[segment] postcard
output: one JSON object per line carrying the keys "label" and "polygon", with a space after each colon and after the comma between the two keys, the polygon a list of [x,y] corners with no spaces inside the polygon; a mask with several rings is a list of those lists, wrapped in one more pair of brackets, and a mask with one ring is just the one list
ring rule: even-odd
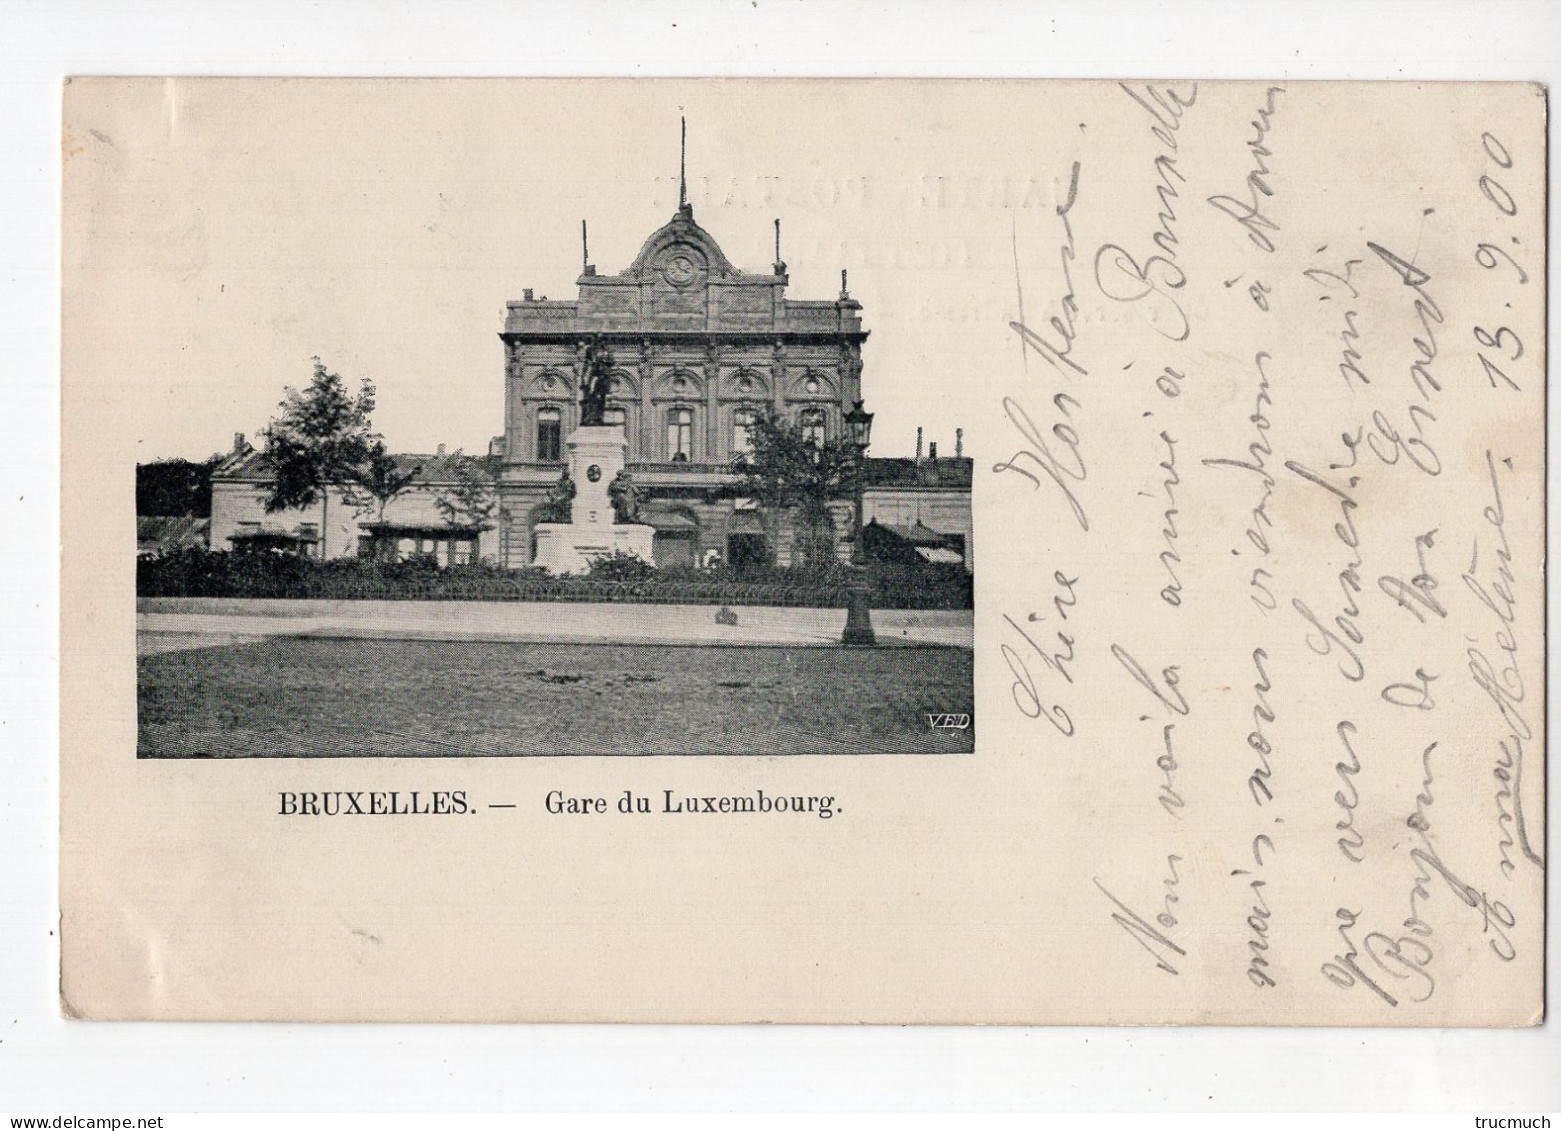
{"label": "postcard", "polygon": [[1170,81],[81,79],[63,86],[61,1010],[84,1019],[1523,1026],[1543,1018],[1544,874],[1545,90],[1526,84]]}

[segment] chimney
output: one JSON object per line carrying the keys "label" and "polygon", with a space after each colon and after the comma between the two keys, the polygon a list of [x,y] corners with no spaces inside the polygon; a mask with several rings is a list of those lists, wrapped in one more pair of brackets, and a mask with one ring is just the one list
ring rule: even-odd
{"label": "chimney", "polygon": [[956,458],[962,458],[963,454],[963,428],[956,428]]}
{"label": "chimney", "polygon": [[436,456],[443,457],[446,455],[446,445],[440,442],[437,446]]}
{"label": "chimney", "polygon": [[240,432],[234,434],[233,443],[233,452],[237,454],[241,454],[249,450],[245,434]]}
{"label": "chimney", "polygon": [[916,449],[916,461],[918,464],[922,461],[923,455],[923,428],[919,426],[917,430]]}
{"label": "chimney", "polygon": [[523,292],[523,300],[529,302],[534,301],[534,292],[532,288],[526,288]]}
{"label": "chimney", "polygon": [[937,461],[937,444],[935,441],[930,443],[929,448],[929,460],[933,461]]}

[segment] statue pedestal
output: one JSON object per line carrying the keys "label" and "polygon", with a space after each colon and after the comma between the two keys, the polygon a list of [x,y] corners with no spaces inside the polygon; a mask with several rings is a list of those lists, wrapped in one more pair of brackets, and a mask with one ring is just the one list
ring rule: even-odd
{"label": "statue pedestal", "polygon": [[586,573],[592,558],[622,552],[633,554],[648,562],[653,561],[653,527],[641,524],[616,524],[608,488],[624,467],[627,444],[621,425],[580,427],[567,439],[569,474],[576,487],[569,523],[540,523],[535,526],[537,549],[533,564],[555,573]]}
{"label": "statue pedestal", "polygon": [[594,558],[613,555],[618,552],[630,553],[649,563],[653,561],[653,544],[654,528],[644,525],[607,525],[600,528],[584,528],[569,524],[540,523],[534,527],[537,549],[534,564],[556,574],[568,573],[585,574]]}

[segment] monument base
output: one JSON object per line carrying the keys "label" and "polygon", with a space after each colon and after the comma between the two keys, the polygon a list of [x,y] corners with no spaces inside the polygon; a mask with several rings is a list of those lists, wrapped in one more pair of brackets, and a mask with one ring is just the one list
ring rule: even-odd
{"label": "monument base", "polygon": [[648,563],[653,563],[653,546],[654,528],[648,525],[634,524],[611,525],[607,524],[581,525],[570,523],[539,523],[534,528],[536,551],[534,563],[556,574],[568,573],[583,574],[588,571],[592,559],[617,553],[633,554]]}
{"label": "monument base", "polygon": [[616,524],[611,485],[624,468],[627,444],[622,425],[588,425],[579,427],[567,440],[570,475],[575,491],[570,506],[570,523],[538,523],[534,528],[537,549],[532,563],[556,574],[585,574],[594,558],[628,552],[653,565],[653,527],[641,524]]}

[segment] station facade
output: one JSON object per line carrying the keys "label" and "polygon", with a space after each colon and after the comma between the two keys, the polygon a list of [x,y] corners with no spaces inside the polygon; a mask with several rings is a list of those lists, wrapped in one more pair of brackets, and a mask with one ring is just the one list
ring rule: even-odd
{"label": "station facade", "polygon": [[[563,468],[563,442],[579,423],[579,391],[587,346],[594,338],[611,350],[616,361],[606,423],[621,423],[628,441],[628,471],[644,497],[640,520],[655,528],[655,558],[660,566],[707,564],[717,558],[735,563],[762,558],[787,562],[791,541],[782,516],[767,516],[733,491],[732,457],[748,445],[748,423],[771,411],[821,438],[837,437],[854,400],[860,399],[864,331],[860,306],[844,287],[833,300],[790,299],[785,262],[776,261],[768,273],[746,273],[732,264],[685,203],[668,223],[650,235],[627,270],[607,276],[584,264],[575,298],[560,302],[526,297],[509,303],[503,333],[506,419],[493,464],[508,520],[500,560],[513,567],[531,562],[533,529]],[[849,553],[848,503],[841,502],[835,525],[843,553]]]}
{"label": "station facade", "polygon": [[[536,525],[546,520],[567,459],[566,440],[580,423],[580,385],[593,341],[613,352],[614,366],[605,423],[621,423],[628,443],[627,470],[641,495],[640,521],[654,527],[654,561],[664,567],[792,561],[794,533],[789,516],[767,514],[743,495],[730,461],[749,444],[748,423],[773,412],[823,440],[838,437],[853,403],[862,398],[864,330],[861,304],[850,296],[844,271],[836,298],[799,300],[789,297],[787,268],[778,255],[769,272],[749,273],[734,266],[684,202],[669,222],[650,235],[629,267],[616,274],[602,274],[586,261],[571,300],[534,299],[532,289],[508,304],[502,332],[505,418],[480,467],[491,478],[500,504],[490,529],[443,531],[433,499],[453,481],[444,454],[396,457],[420,470],[415,488],[394,500],[378,524],[392,526],[398,554],[432,553],[445,565],[485,559],[514,569],[533,564]],[[263,513],[268,478],[263,456],[240,441],[213,477],[212,548],[225,549],[245,538],[288,538],[309,556],[332,558],[364,553],[373,545],[368,517],[354,511],[345,493],[332,493],[331,504],[276,516]],[[970,533],[970,463],[964,458],[922,460],[913,460],[868,460],[865,517],[927,541],[934,532],[967,563]],[[853,504],[843,499],[831,509],[837,557],[849,560]]]}

